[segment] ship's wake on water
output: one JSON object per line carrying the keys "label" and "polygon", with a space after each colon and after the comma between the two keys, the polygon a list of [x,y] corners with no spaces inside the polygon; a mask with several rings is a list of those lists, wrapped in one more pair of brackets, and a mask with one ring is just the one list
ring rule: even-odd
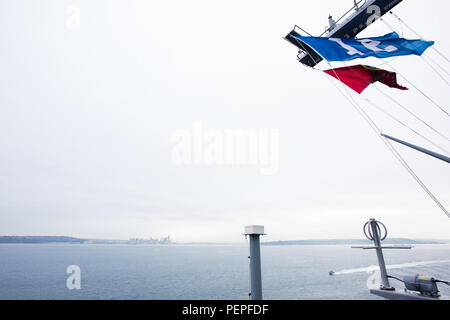
{"label": "ship's wake on water", "polygon": [[[437,264],[441,264],[450,263],[450,260],[432,260],[430,261],[410,262],[408,263],[388,265],[385,267],[388,269],[395,269],[410,268],[423,266]],[[340,271],[336,271],[332,274],[334,275],[339,275],[357,273],[371,273],[375,271],[379,270],[379,266],[375,265],[370,265],[372,266],[357,268],[349,269],[345,269]]]}

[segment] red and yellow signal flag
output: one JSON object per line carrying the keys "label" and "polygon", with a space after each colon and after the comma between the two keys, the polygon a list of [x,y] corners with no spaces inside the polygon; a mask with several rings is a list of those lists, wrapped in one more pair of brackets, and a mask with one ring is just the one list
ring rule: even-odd
{"label": "red and yellow signal flag", "polygon": [[360,94],[371,84],[375,82],[380,82],[392,88],[396,88],[402,90],[408,90],[408,88],[402,86],[397,83],[397,77],[396,73],[381,69],[372,67],[365,65],[356,65],[352,66],[337,68],[328,70],[324,70],[324,72],[334,77],[342,82],[355,91]]}

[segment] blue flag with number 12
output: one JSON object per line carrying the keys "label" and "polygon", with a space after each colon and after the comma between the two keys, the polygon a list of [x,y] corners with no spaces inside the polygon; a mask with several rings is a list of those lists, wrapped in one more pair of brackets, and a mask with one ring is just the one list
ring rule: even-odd
{"label": "blue flag with number 12", "polygon": [[428,48],[434,44],[434,41],[414,40],[408,40],[400,37],[394,32],[380,37],[364,38],[359,39],[349,38],[336,38],[308,37],[298,36],[297,39],[307,44],[328,61],[346,61],[361,58],[371,57],[384,58],[407,55],[421,55]]}

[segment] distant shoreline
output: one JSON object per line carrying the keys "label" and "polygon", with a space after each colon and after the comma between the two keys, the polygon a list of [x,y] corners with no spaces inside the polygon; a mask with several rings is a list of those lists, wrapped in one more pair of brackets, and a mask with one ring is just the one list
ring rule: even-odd
{"label": "distant shoreline", "polygon": [[[274,246],[281,246],[304,245],[373,245],[373,241],[365,239],[322,239],[320,240],[302,240],[280,241],[262,242],[261,245]],[[382,244],[431,244],[446,244],[450,241],[440,240],[418,239],[400,238],[393,238],[387,239]]]}
{"label": "distant shoreline", "polygon": [[[89,239],[61,236],[0,236],[0,244],[32,244],[55,243],[80,244],[116,244],[139,245],[236,245],[240,243],[225,243],[203,242],[188,242],[184,243],[180,242],[155,243],[142,241],[137,243],[135,239],[125,240],[115,240]],[[278,241],[261,242],[261,246],[282,246],[305,245],[355,245],[359,244],[364,245],[372,244],[371,241],[364,239],[321,239],[319,240],[300,240]],[[392,239],[387,239],[382,243],[387,244],[446,244],[450,243],[450,240],[408,239],[410,238],[390,238]]]}

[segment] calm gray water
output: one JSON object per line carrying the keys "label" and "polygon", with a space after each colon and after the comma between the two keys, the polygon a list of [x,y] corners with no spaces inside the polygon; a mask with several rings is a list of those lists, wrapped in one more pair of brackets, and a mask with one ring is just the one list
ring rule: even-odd
{"label": "calm gray water", "polygon": [[[132,245],[58,244],[0,244],[0,299],[208,299],[247,299],[248,287],[248,248],[244,245],[215,246],[173,245],[166,246]],[[265,299],[283,300],[304,299],[322,300],[326,299],[351,300],[379,299],[369,294],[366,282],[371,274],[357,270],[378,264],[373,250],[352,249],[348,246],[262,246],[263,295]],[[419,264],[397,269],[390,269],[389,274],[400,277],[406,274],[423,274],[450,281],[450,245],[441,245],[418,245],[412,250],[385,250],[386,263],[390,265],[444,260],[448,261],[423,266]],[[66,285],[67,278],[66,269],[69,265],[78,265],[81,270],[81,290],[69,290]],[[440,285],[441,293],[446,297],[450,296],[450,286]],[[391,284],[399,288],[404,286],[393,279]],[[343,272],[334,276],[327,274],[331,270]]]}

